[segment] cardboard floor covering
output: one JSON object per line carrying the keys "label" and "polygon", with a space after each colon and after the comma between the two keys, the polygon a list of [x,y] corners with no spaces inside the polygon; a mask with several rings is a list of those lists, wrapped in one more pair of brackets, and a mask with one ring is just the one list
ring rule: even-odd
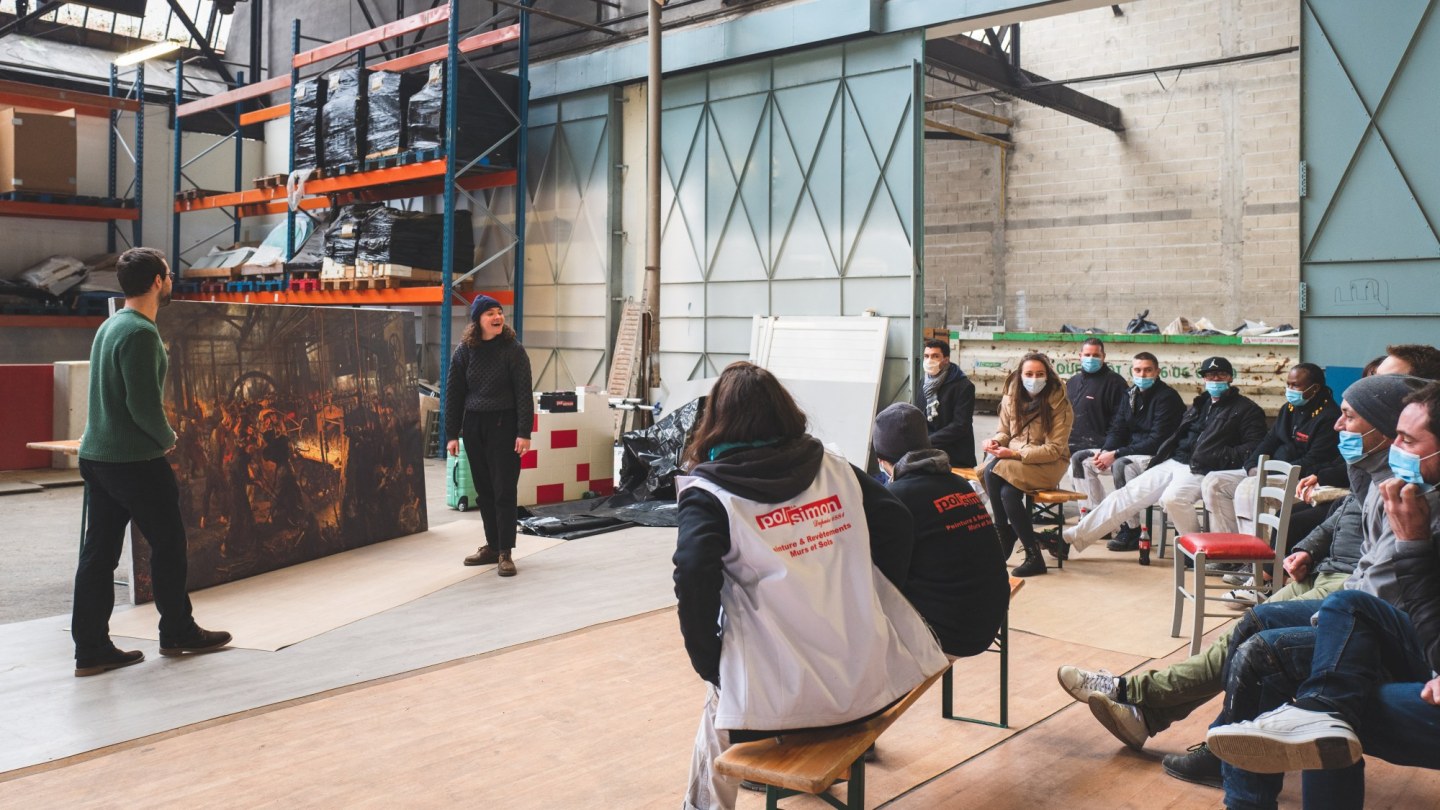
{"label": "cardboard floor covering", "polygon": [[[235,638],[231,646],[272,652],[395,607],[482,573],[494,576],[494,566],[464,566],[461,561],[484,540],[479,520],[458,520],[424,532],[379,543],[191,593],[196,619],[203,627],[229,630]],[[117,610],[111,621],[111,636],[157,640],[158,614],[152,602],[125,610]],[[564,542],[520,534],[514,556],[515,561]]]}

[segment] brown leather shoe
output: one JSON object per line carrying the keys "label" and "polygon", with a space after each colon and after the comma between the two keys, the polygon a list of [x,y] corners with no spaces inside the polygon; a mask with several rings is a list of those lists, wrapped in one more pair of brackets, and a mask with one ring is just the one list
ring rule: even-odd
{"label": "brown leather shoe", "polygon": [[510,552],[501,552],[499,555],[499,561],[497,569],[498,575],[502,577],[516,576],[517,570],[512,560],[512,556]]}
{"label": "brown leather shoe", "polygon": [[500,559],[500,556],[495,549],[487,544],[479,548],[476,553],[468,556],[464,560],[464,565],[468,566],[489,565],[497,563]]}

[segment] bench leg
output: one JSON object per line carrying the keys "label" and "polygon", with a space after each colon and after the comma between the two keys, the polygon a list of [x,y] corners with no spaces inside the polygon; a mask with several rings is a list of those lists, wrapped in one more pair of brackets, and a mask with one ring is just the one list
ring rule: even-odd
{"label": "bench leg", "polygon": [[953,709],[953,667],[947,670],[942,679],[942,717],[946,719],[1000,728],[1009,728],[1008,723],[1008,607],[1006,612],[1002,617],[1002,622],[996,637],[994,648],[985,652],[998,652],[1000,661],[999,692],[999,723],[973,718],[955,716]]}
{"label": "bench leg", "polygon": [[[827,791],[813,795],[839,810],[864,810],[865,781],[864,760],[863,755],[850,766],[846,788],[846,800],[843,802],[833,796]],[[805,794],[801,791],[786,789],[766,784],[766,810],[779,810],[778,801],[785,798]]]}

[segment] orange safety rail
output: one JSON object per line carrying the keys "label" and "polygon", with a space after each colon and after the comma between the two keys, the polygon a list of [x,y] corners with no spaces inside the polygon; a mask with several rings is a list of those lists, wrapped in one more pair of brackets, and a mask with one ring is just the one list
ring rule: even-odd
{"label": "orange safety rail", "polygon": [[[370,306],[383,305],[435,305],[445,302],[444,286],[431,285],[385,289],[357,290],[326,290],[307,292],[190,293],[173,295],[174,299],[222,303],[265,304]],[[506,305],[513,305],[513,291],[484,291],[483,293]],[[459,292],[455,294],[470,302],[482,292]]]}
{"label": "orange safety rail", "polygon": [[139,209],[129,208],[79,205],[64,203],[51,203],[5,200],[0,200],[0,216],[24,218],[37,218],[80,221],[135,220],[139,218]]}
{"label": "orange safety rail", "polygon": [[[105,316],[49,315],[0,315],[0,328],[8,327],[29,328],[35,327],[70,328],[96,328],[105,320]],[[497,294],[491,293],[492,297]]]}
{"label": "orange safety rail", "polygon": [[[441,45],[412,54],[369,65],[374,70],[402,71],[440,61],[446,57],[447,46]],[[519,27],[517,23],[506,27],[474,35],[461,40],[458,44],[460,53],[467,53],[517,40],[519,36]]]}
{"label": "orange safety rail", "polygon": [[[350,201],[375,201],[431,195],[443,192],[445,160],[441,159],[308,181],[304,193],[309,196],[349,194]],[[278,187],[240,191],[175,202],[174,211],[181,212],[229,207],[266,206],[266,210],[252,213],[283,213],[286,189]],[[457,183],[462,189],[473,190],[513,185],[517,180],[515,170],[468,174],[458,179]],[[324,207],[329,204],[306,205],[302,203],[305,208]],[[279,208],[269,207],[275,202]]]}
{"label": "orange safety rail", "polygon": [[[304,210],[328,209],[332,205],[345,205],[361,202],[381,202],[392,200],[437,195],[443,192],[444,180],[439,180],[372,187],[334,193],[328,196],[305,197],[300,202],[299,207]],[[459,179],[456,184],[469,191],[515,185],[518,178],[513,170],[499,172],[468,175]],[[278,199],[272,202],[243,204],[236,207],[236,214],[242,218],[285,213],[287,209],[285,199]],[[207,207],[203,205],[194,205],[184,210],[196,210]]]}
{"label": "orange safety rail", "polygon": [[290,114],[290,107],[289,102],[244,113],[240,116],[240,125],[245,126],[285,117]]}
{"label": "orange safety rail", "polygon": [[322,60],[337,56],[411,32],[423,29],[439,23],[449,21],[449,9],[448,5],[431,9],[318,47],[295,55],[292,60],[293,67],[304,67]]}
{"label": "orange safety rail", "polygon": [[13,81],[0,81],[0,106],[18,106],[57,111],[74,109],[77,114],[98,117],[107,117],[113,111],[135,112],[141,108],[138,100],[39,86]]}
{"label": "orange safety rail", "polygon": [[181,118],[211,110],[229,107],[240,101],[251,99],[289,88],[291,79],[287,73],[266,80],[250,84],[191,102],[183,104],[176,108],[176,115]]}

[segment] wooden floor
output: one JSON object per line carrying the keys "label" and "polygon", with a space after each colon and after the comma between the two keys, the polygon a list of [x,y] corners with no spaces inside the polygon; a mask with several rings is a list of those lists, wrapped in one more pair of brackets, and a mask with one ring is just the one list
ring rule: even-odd
{"label": "wooden floor", "polygon": [[[318,807],[675,808],[679,803],[704,691],[681,647],[673,608],[665,608],[531,642],[214,719],[0,776],[0,807]],[[1208,707],[1151,742],[1143,754],[1126,750],[1056,685],[1054,670],[1067,662],[1122,672],[1154,663],[1150,658],[1015,630],[1012,634],[1011,730],[943,720],[939,715],[940,689],[932,689],[879,741],[879,760],[867,770],[867,805],[901,808],[1213,808],[1222,805],[1219,791],[1169,779],[1158,767],[1159,758],[1200,740],[1214,712]],[[1370,808],[1430,808],[1440,791],[1440,773],[1369,764]],[[957,662],[957,706],[962,712],[992,718],[998,710],[996,655]],[[1124,582],[1106,575],[1084,604],[1096,623],[1134,624],[1137,616],[1106,610],[1106,595]],[[1075,563],[1063,574],[1034,581],[1018,597],[1022,600],[1074,599],[1076,582],[1059,587],[1059,578],[1084,569]],[[651,559],[623,563],[645,566],[650,576],[667,577],[667,559],[657,551]],[[112,685],[111,700],[124,701],[126,680],[116,673],[92,680]],[[796,810],[824,807],[817,799],[796,796],[783,804]],[[1144,620],[1168,627],[1168,605],[1158,605]],[[1294,778],[1281,806],[1298,809],[1298,780]],[[760,795],[742,792],[742,810],[763,807]],[[391,644],[404,644],[393,623],[385,626]],[[549,555],[565,555],[563,546],[536,556],[533,570]],[[523,624],[523,614],[492,619]],[[586,592],[577,592],[575,609],[583,610]]]}

